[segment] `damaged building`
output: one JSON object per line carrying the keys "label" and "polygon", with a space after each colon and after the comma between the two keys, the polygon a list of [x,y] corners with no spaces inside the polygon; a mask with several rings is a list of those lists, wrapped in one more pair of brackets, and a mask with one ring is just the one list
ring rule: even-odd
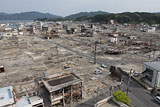
{"label": "damaged building", "polygon": [[155,88],[160,88],[160,62],[158,61],[159,62],[155,61],[157,62],[145,62],[143,68],[142,76],[141,79],[146,83],[152,87]]}
{"label": "damaged building", "polygon": [[48,101],[44,102],[48,105],[54,106],[56,105],[60,105],[64,106],[68,104],[72,104],[74,102],[79,102],[77,101],[82,100],[82,80],[74,74],[72,73],[68,73],[70,74],[59,74],[55,76],[50,76],[47,78],[43,79],[43,83],[44,87],[42,95],[44,99],[48,99]]}

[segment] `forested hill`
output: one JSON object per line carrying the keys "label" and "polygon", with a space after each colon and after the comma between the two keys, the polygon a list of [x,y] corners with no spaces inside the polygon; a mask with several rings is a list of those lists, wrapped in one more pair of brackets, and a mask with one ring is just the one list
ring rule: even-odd
{"label": "forested hill", "polygon": [[44,19],[39,19],[42,21],[63,21],[68,20],[79,21],[83,21],[88,20],[94,22],[108,23],[111,21],[109,20],[114,20],[118,23],[122,23],[120,24],[126,23],[130,23],[137,24],[135,23],[140,23],[144,22],[142,23],[155,24],[160,24],[160,13],[155,13],[139,12],[133,12],[135,13],[128,12],[113,14],[105,12],[99,12],[99,14],[94,14],[97,12],[91,12],[87,13],[83,12],[75,15],[71,15],[67,17],[54,19],[50,18]]}
{"label": "forested hill", "polygon": [[138,23],[145,22],[149,24],[160,24],[160,14],[156,13],[151,13],[137,12],[133,13],[127,12],[124,13],[116,14],[104,15],[106,14],[101,15],[97,15],[94,17],[92,19],[93,22],[106,22],[106,23],[110,21],[110,20],[114,20],[118,22],[119,23]]}
{"label": "forested hill", "polygon": [[75,14],[69,15],[71,16],[67,16],[64,18],[69,19],[75,19],[81,17],[85,17],[83,16],[88,17],[93,17],[97,15],[104,14],[110,14],[110,13],[102,11],[97,11],[95,12],[82,12]]}

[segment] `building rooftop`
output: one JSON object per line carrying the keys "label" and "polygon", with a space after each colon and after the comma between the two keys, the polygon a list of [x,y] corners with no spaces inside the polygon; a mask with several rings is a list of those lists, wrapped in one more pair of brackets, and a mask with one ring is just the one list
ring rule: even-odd
{"label": "building rooftop", "polygon": [[41,97],[35,96],[28,98],[27,96],[23,96],[22,98],[17,101],[16,106],[17,107],[31,107],[41,103],[42,104],[43,103],[43,99],[39,98]]}
{"label": "building rooftop", "polygon": [[71,73],[72,74],[67,74],[61,75],[47,79],[48,80],[43,80],[43,81],[44,86],[49,90],[47,91],[52,92],[63,88],[64,87],[68,87],[66,86],[77,84],[83,81],[78,77],[75,75]]}
{"label": "building rooftop", "polygon": [[156,61],[154,62],[144,62],[144,64],[153,68],[159,71],[160,71],[160,61]]}
{"label": "building rooftop", "polygon": [[7,86],[9,87],[0,88],[0,105],[3,106],[11,105],[15,103],[15,102],[12,91],[13,91],[13,87],[11,86]]}
{"label": "building rooftop", "polygon": [[26,107],[31,107],[33,106],[29,105],[29,101],[27,97],[25,96],[22,97],[22,98],[17,101],[16,106],[17,107],[23,107],[21,106]]}
{"label": "building rooftop", "polygon": [[41,103],[43,103],[43,99],[37,96],[32,96],[34,97],[29,98],[29,100],[31,104],[31,105],[35,105]]}

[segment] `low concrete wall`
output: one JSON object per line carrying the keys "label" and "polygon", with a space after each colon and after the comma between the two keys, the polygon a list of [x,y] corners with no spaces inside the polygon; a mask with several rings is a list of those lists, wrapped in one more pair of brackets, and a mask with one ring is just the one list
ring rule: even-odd
{"label": "low concrete wall", "polygon": [[106,103],[110,100],[112,100],[117,106],[118,107],[118,106],[121,107],[130,107],[128,106],[133,107],[132,105],[127,105],[121,102],[119,102],[115,100],[114,99],[111,95],[110,97],[108,97],[100,101],[93,106],[95,107],[99,107]]}
{"label": "low concrete wall", "polygon": [[108,97],[98,102],[94,105],[94,107],[98,107],[102,105],[107,102],[109,101],[107,100],[109,100],[113,97],[111,96],[109,97]]}

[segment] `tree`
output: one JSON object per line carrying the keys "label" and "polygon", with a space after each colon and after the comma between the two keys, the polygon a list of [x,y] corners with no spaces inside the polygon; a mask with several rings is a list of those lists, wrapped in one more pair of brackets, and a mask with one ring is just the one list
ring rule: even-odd
{"label": "tree", "polygon": [[124,12],[126,13],[114,14],[105,14],[97,15],[92,18],[93,20],[91,21],[96,22],[109,22],[110,20],[114,20],[119,23],[123,24],[126,23],[130,23],[134,24],[139,23],[145,23],[143,22],[150,24],[150,25],[155,24],[160,24],[160,14],[151,13],[139,12],[129,13],[131,12]]}
{"label": "tree", "polygon": [[92,21],[95,22],[99,22],[108,23],[109,22],[108,17],[108,15],[102,14],[98,15],[97,15],[92,18]]}
{"label": "tree", "polygon": [[75,21],[81,21],[90,20],[91,18],[87,16],[82,16],[77,18],[76,17]]}
{"label": "tree", "polygon": [[126,95],[127,94],[121,91],[122,90],[118,90],[114,92],[113,95],[113,96],[117,102],[118,101],[123,102],[123,103],[128,104],[131,102],[130,98]]}
{"label": "tree", "polygon": [[111,77],[116,77],[116,67],[115,66],[112,66],[110,67]]}

